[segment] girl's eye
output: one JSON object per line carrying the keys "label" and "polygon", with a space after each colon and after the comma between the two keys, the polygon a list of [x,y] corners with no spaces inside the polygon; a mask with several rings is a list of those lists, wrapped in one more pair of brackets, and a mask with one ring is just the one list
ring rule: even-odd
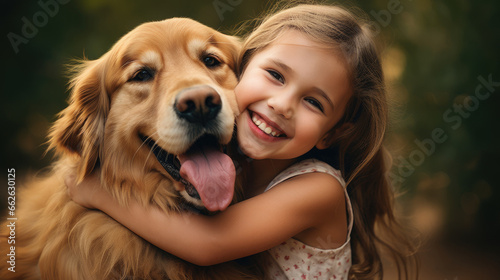
{"label": "girl's eye", "polygon": [[324,112],[324,109],[321,103],[315,99],[308,97],[310,98],[305,98],[305,101],[317,108],[322,112]]}
{"label": "girl's eye", "polygon": [[219,59],[213,55],[207,55],[203,57],[202,56],[202,61],[206,67],[210,68],[214,68],[220,65],[221,63]]}
{"label": "girl's eye", "polygon": [[284,83],[284,79],[282,75],[279,73],[273,70],[267,70],[268,73],[275,79],[281,83]]}
{"label": "girl's eye", "polygon": [[154,74],[156,73],[150,69],[146,68],[142,68],[134,74],[134,75],[129,81],[141,82],[145,82],[150,80],[154,78]]}

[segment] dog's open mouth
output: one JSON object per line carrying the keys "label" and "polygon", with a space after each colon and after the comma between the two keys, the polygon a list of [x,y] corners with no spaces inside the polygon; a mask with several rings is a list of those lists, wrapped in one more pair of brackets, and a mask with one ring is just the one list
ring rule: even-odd
{"label": "dog's open mouth", "polygon": [[185,153],[178,155],[170,154],[159,146],[155,141],[150,138],[143,136],[141,138],[151,149],[159,162],[174,180],[182,182],[185,186],[186,193],[191,197],[195,199],[201,200],[206,209],[210,211],[221,211],[228,207],[232,199],[234,191],[235,169],[233,162],[229,157],[221,151],[220,145],[215,137],[210,135],[206,135],[199,138]]}

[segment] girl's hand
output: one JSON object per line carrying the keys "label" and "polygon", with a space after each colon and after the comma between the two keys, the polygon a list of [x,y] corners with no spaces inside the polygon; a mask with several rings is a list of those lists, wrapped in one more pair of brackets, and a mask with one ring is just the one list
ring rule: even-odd
{"label": "girl's hand", "polygon": [[81,183],[77,184],[75,176],[69,176],[64,179],[65,183],[67,187],[67,191],[69,196],[73,201],[82,206],[88,208],[92,209],[97,208],[99,204],[98,200],[105,197],[107,194],[100,186],[100,179],[97,173],[93,173],[85,178]]}

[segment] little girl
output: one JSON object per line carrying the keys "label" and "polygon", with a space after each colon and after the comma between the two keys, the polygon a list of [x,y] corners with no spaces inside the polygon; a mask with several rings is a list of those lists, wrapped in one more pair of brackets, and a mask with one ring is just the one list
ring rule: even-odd
{"label": "little girl", "polygon": [[382,276],[381,256],[376,245],[381,245],[391,252],[398,266],[403,265],[402,273],[408,278],[408,263],[400,244],[411,250],[411,245],[394,217],[392,206],[393,196],[387,178],[382,142],[386,128],[387,108],[381,65],[367,27],[351,13],[339,7],[318,5],[302,5],[280,11],[269,17],[246,39],[240,65],[241,77],[235,91],[241,114],[237,119],[237,138],[239,147],[247,157],[254,159],[245,168],[244,188],[247,199],[213,216],[204,216],[185,213],[165,213],[155,209],[146,209],[133,201],[126,207],[122,206],[98,186],[100,178],[92,177],[79,185],[69,184],[69,191],[74,201],[86,207],[100,209],[159,248],[197,265],[210,265],[239,258],[267,250],[278,264],[269,273],[274,280],[284,275],[289,279],[346,279],[350,276],[360,279],[371,279]]}

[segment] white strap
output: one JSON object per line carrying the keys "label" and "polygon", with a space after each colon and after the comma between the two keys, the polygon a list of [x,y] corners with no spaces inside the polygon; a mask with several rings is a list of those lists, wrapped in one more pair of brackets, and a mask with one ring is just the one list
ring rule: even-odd
{"label": "white strap", "polygon": [[291,166],[280,173],[272,180],[265,190],[266,192],[275,186],[286,180],[299,175],[308,173],[319,172],[326,173],[331,175],[339,181],[344,190],[347,206],[348,217],[349,221],[348,226],[348,235],[349,237],[352,231],[354,218],[353,214],[352,205],[346,189],[346,184],[342,176],[340,171],[336,169],[324,162],[314,159],[307,159]]}

